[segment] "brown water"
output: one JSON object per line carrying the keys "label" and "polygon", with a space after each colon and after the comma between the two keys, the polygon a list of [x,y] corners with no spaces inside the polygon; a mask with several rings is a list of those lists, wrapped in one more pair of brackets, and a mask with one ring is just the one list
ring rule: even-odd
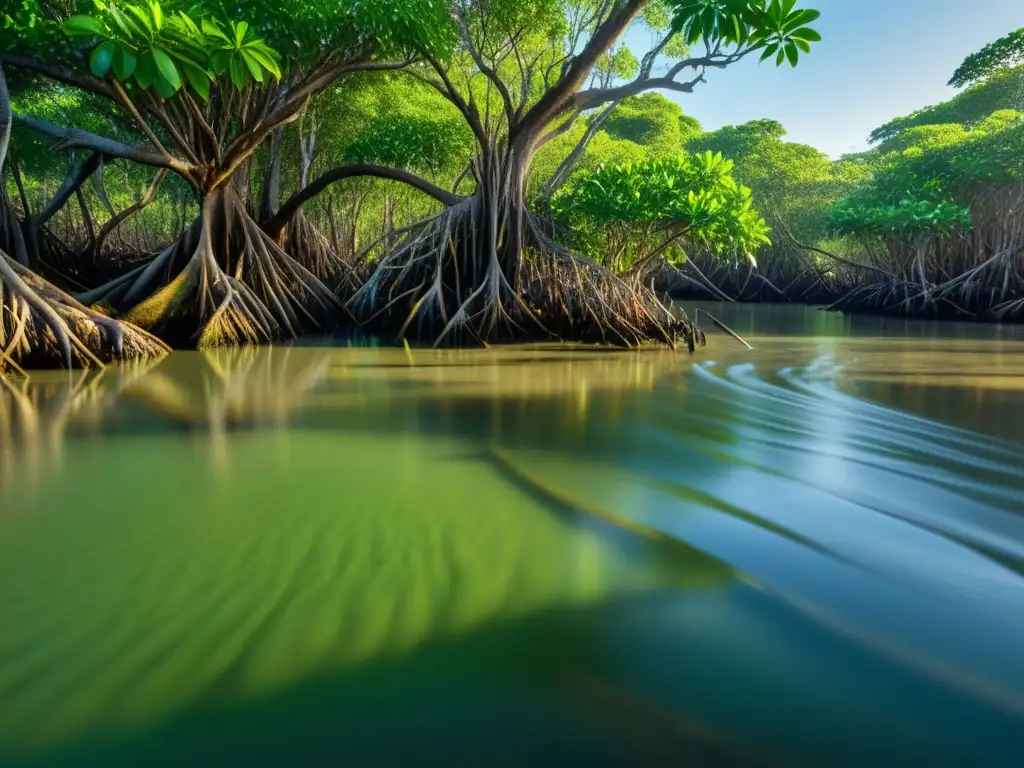
{"label": "brown water", "polygon": [[852,318],[792,307],[705,306],[753,344],[753,352],[719,333],[697,354],[541,347],[449,352],[314,347],[175,354],[153,366],[0,383],[0,763],[21,765],[429,764],[638,765],[802,763],[1018,764],[1024,721],[1024,329]]}

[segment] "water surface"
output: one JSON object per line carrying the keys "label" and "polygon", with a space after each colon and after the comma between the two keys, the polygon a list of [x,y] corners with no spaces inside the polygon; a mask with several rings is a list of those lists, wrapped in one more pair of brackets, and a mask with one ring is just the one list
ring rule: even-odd
{"label": "water surface", "polygon": [[1016,764],[1024,730],[1024,337],[1020,328],[850,318],[803,308],[704,305],[756,347],[752,352],[720,333],[699,353],[548,347],[447,351],[304,347],[174,354],[155,365],[0,383],[0,763],[29,765],[422,764],[754,765],[807,763]]}

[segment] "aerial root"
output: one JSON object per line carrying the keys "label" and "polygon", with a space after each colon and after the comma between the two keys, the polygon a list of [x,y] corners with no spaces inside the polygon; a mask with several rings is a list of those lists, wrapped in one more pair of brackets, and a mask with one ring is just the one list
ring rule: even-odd
{"label": "aerial root", "polygon": [[8,368],[20,372],[29,367],[102,367],[108,362],[155,357],[165,354],[169,349],[164,343],[141,329],[108,317],[78,302],[72,297],[0,252],[0,369]]}
{"label": "aerial root", "polygon": [[525,212],[521,254],[502,247],[509,241],[507,224],[497,237],[487,230],[485,205],[477,198],[470,198],[407,230],[396,248],[383,255],[371,276],[349,302],[349,309],[365,327],[436,344],[458,344],[468,339],[480,343],[535,340],[595,341],[629,348],[653,341],[673,345],[681,341],[691,350],[705,342],[702,332],[684,316],[675,315],[639,282],[621,279],[602,266],[566,250],[546,235],[530,214]]}
{"label": "aerial root", "polygon": [[269,343],[298,336],[306,332],[328,332],[335,329],[344,312],[342,304],[326,285],[273,242],[257,225],[233,190],[220,189],[207,196],[199,218],[176,243],[157,254],[148,264],[81,297],[102,307],[111,307],[118,315],[154,332],[177,346],[200,347]]}
{"label": "aerial root", "polygon": [[357,269],[336,252],[331,243],[317,227],[307,218],[301,208],[285,228],[281,247],[288,255],[330,289],[334,295],[344,298],[352,297],[362,283],[361,275]]}

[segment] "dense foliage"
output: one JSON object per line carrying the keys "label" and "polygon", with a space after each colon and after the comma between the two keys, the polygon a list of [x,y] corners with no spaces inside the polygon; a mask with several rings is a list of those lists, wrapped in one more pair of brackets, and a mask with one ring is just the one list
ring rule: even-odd
{"label": "dense foliage", "polygon": [[678,154],[632,164],[606,166],[584,174],[552,200],[552,207],[556,217],[569,226],[580,240],[591,239],[588,250],[597,250],[610,258],[617,269],[631,267],[649,257],[653,246],[669,260],[682,259],[685,253],[681,247],[669,248],[673,244],[682,242],[720,255],[739,256],[753,260],[757,249],[768,241],[768,227],[752,206],[750,190],[736,182],[732,175],[733,162],[709,152],[697,155]]}

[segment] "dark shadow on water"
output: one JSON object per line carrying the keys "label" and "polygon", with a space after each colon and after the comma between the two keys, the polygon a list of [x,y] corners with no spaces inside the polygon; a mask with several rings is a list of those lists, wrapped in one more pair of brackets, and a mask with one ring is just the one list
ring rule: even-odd
{"label": "dark shadow on water", "polygon": [[[815,764],[1012,765],[1019,745],[1020,721],[952,696],[938,684],[893,666],[828,633],[766,596],[741,585],[724,592],[687,595],[668,589],[578,609],[551,611],[517,620],[492,623],[461,636],[432,641],[405,655],[382,659],[295,685],[257,700],[237,701],[209,697],[157,726],[130,736],[97,738],[29,759],[0,761],[28,768],[114,766],[442,765],[731,766]],[[759,636],[745,637],[750,617],[758,617]],[[775,666],[763,665],[762,656],[780,653]],[[808,686],[818,693],[813,699],[799,693]]]}

